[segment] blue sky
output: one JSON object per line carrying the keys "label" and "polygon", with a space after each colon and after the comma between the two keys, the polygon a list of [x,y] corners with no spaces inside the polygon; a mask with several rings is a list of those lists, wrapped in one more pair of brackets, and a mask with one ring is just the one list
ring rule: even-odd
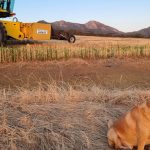
{"label": "blue sky", "polygon": [[81,23],[85,23],[90,20],[96,20],[103,23],[116,28],[122,31],[132,31],[141,29],[150,26],[150,0],[16,0],[15,4],[15,8],[14,10],[17,15],[16,15],[20,21],[27,22],[34,22],[42,19],[51,22],[59,20],[64,20],[68,21]]}

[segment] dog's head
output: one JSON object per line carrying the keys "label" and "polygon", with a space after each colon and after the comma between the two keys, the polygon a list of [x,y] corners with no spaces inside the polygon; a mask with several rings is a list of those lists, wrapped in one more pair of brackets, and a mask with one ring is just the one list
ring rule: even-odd
{"label": "dog's head", "polygon": [[110,121],[108,123],[108,134],[107,132],[108,143],[111,148],[120,149],[132,149],[130,147],[124,144],[123,143],[123,142],[117,132],[113,127],[113,123],[114,122]]}
{"label": "dog's head", "polygon": [[119,148],[120,148],[121,144],[120,139],[119,139],[117,134],[114,128],[113,127],[113,122],[110,120],[108,123],[108,131],[107,135],[108,141],[109,146],[116,149]]}

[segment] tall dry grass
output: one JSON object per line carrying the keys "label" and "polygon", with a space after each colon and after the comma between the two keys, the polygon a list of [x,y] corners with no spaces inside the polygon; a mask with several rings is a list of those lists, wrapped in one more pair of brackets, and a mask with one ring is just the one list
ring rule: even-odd
{"label": "tall dry grass", "polygon": [[119,117],[122,113],[126,111],[131,107],[139,103],[150,100],[150,90],[133,89],[117,90],[119,89],[110,90],[95,86],[90,87],[80,86],[71,86],[67,84],[66,86],[58,86],[55,84],[47,85],[41,85],[34,89],[30,89],[18,88],[18,90],[6,89],[8,90],[2,89],[0,91],[0,149],[10,150],[19,150],[17,149],[26,150],[67,150],[84,150],[107,149],[109,150],[106,137],[107,127],[107,121],[111,118],[115,119]]}
{"label": "tall dry grass", "polygon": [[148,39],[131,39],[115,38],[111,38],[89,37],[78,37],[77,40],[78,40],[76,44],[69,44],[65,42],[63,42],[53,41],[49,43],[37,44],[24,46],[2,47],[0,49],[0,61],[1,63],[6,62],[11,62],[30,61],[45,61],[52,60],[67,59],[72,58],[93,59],[106,58],[115,57],[119,58],[134,57],[150,57],[150,43]]}

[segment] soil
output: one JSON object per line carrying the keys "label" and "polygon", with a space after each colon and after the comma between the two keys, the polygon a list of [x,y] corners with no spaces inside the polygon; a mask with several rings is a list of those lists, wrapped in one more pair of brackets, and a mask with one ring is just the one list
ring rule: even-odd
{"label": "soil", "polygon": [[48,83],[56,81],[57,82],[67,82],[71,84],[83,84],[88,85],[93,84],[104,87],[109,88],[127,88],[131,87],[148,88],[150,87],[150,59],[118,59],[96,60],[89,60],[73,59],[69,59],[71,60],[63,61],[41,62],[25,62],[6,64],[0,64],[0,87],[4,88],[21,86],[28,87],[35,86],[40,83]]}

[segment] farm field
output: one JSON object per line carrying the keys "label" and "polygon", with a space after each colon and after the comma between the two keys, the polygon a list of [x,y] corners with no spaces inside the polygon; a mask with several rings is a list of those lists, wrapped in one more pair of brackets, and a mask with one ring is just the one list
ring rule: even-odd
{"label": "farm field", "polygon": [[107,123],[109,119],[117,119],[125,112],[134,106],[145,101],[150,101],[150,39],[117,38],[95,37],[84,37],[77,36],[77,42],[74,44],[68,44],[67,42],[54,40],[48,43],[29,45],[11,45],[6,48],[0,48],[0,55],[0,123],[0,149],[25,150],[101,150],[111,150],[108,146],[106,137],[107,129]]}

